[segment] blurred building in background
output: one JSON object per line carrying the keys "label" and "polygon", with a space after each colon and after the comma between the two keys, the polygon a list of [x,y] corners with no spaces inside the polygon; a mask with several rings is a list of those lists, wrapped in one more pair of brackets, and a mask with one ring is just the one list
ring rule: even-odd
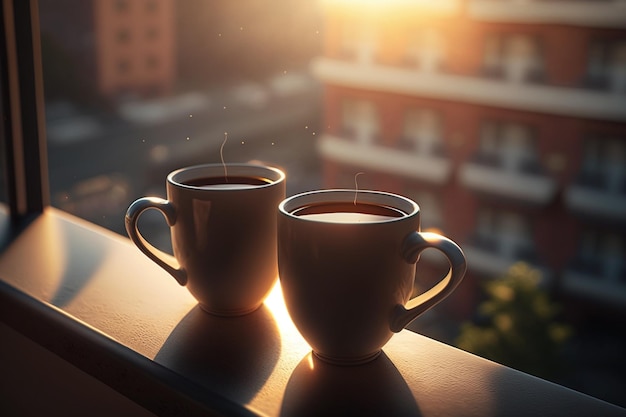
{"label": "blurred building in background", "polygon": [[516,261],[525,261],[542,272],[544,283],[581,317],[623,309],[626,304],[626,9],[621,1],[509,1],[501,0],[379,1],[322,0],[326,29],[325,52],[312,63],[313,72],[325,86],[323,135],[317,145],[323,159],[325,186],[353,188],[357,171],[360,188],[380,189],[403,194],[415,199],[422,208],[422,229],[436,229],[460,243],[468,256],[469,276],[445,307],[455,318],[469,317],[476,305],[480,281],[502,275]]}
{"label": "blurred building in background", "polygon": [[154,97],[171,93],[176,84],[176,16],[174,0],[97,0],[87,1],[65,0],[54,1],[44,0],[39,2],[44,60],[44,71],[47,97],[51,99],[58,95],[68,99],[68,89],[75,90],[79,101],[88,101],[86,95],[90,95],[92,103],[104,99],[117,99],[127,97]]}
{"label": "blurred building in background", "polygon": [[128,94],[138,94],[146,96],[159,96],[172,92],[176,83],[175,26],[176,18],[174,0],[145,0],[141,1],[123,0],[97,0],[93,2],[94,8],[95,41],[96,47],[98,74],[97,79],[99,92],[107,96],[122,96]]}

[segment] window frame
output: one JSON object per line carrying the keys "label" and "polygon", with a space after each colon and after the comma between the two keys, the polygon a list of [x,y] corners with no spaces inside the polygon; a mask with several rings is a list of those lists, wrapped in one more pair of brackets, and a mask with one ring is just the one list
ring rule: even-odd
{"label": "window frame", "polygon": [[37,0],[22,1],[18,0],[3,0],[1,14],[2,26],[0,48],[0,61],[1,66],[0,79],[1,106],[4,116],[1,123],[4,150],[6,157],[4,164],[9,212],[12,225],[19,227],[43,212],[50,203],[48,177],[47,148],[45,134],[45,126],[43,84],[38,8]]}

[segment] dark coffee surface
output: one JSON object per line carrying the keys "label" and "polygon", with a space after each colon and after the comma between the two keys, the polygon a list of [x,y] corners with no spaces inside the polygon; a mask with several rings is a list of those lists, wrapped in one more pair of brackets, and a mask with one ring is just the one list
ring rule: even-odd
{"label": "dark coffee surface", "polygon": [[230,184],[237,185],[243,185],[260,186],[270,184],[273,182],[267,178],[257,177],[252,177],[230,176],[226,177],[221,176],[217,177],[207,177],[197,178],[182,182],[186,185],[197,187],[203,187],[219,185],[226,185]]}
{"label": "dark coffee surface", "polygon": [[299,216],[303,216],[319,214],[336,213],[357,213],[394,218],[406,216],[407,214],[400,210],[392,207],[387,206],[363,203],[342,202],[338,203],[332,202],[320,203],[297,208],[296,210],[292,211],[292,214]]}

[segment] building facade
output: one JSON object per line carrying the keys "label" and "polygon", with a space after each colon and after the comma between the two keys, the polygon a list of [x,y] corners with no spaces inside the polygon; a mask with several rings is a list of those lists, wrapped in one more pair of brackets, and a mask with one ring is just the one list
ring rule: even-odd
{"label": "building facade", "polygon": [[119,0],[96,0],[94,4],[94,19],[98,74],[97,79],[99,91],[107,96],[118,96],[128,94],[138,94],[146,96],[157,96],[169,94],[174,88],[176,79],[175,68],[175,6],[173,0],[145,0],[141,1]]}
{"label": "building facade", "polygon": [[46,96],[52,95],[52,88],[60,88],[58,95],[68,95],[66,89],[79,89],[101,97],[115,100],[127,96],[145,97],[166,95],[172,92],[176,85],[176,21],[175,4],[173,0],[94,0],[90,1],[74,0],[40,0],[39,6],[45,65],[44,72],[53,76],[46,88]]}
{"label": "building facade", "polygon": [[[572,305],[620,309],[626,304],[626,11],[619,2],[601,1],[507,1],[503,0],[377,1],[326,0],[322,2],[326,28],[324,54],[313,62],[312,70],[325,86],[323,134],[318,143],[327,187],[353,187],[357,171],[359,188],[381,189],[406,195],[417,201],[422,210],[422,229],[435,229],[459,242],[468,256],[469,272],[466,281],[445,308],[455,317],[468,317],[478,302],[480,281],[502,275],[516,261],[525,261],[542,272],[543,283]],[[437,259],[423,261],[435,268]]]}

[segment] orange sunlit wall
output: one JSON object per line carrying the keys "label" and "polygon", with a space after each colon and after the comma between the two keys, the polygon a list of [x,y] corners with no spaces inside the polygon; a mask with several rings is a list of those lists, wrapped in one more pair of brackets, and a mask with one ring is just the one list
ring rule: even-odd
{"label": "orange sunlit wall", "polygon": [[175,81],[175,55],[174,51],[175,33],[175,13],[173,0],[96,0],[94,4],[95,39],[98,65],[98,87],[101,93],[108,96],[118,96],[130,94],[142,96],[161,95],[171,91]]}

